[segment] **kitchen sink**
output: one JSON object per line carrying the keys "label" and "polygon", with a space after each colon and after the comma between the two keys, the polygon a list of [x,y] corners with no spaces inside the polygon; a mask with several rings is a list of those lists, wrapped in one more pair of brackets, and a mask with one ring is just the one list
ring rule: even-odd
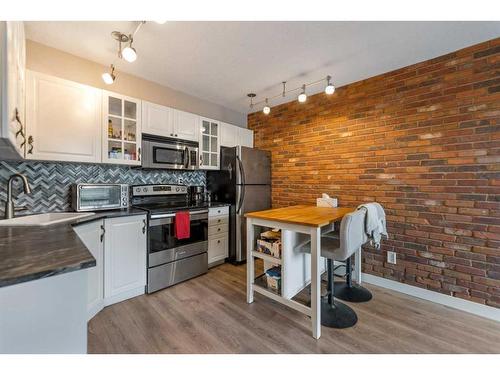
{"label": "kitchen sink", "polygon": [[21,216],[9,219],[4,220],[0,220],[0,226],[46,226],[58,223],[60,223],[94,215],[93,212],[84,213],[72,212],[58,212],[56,213],[48,213],[31,215]]}

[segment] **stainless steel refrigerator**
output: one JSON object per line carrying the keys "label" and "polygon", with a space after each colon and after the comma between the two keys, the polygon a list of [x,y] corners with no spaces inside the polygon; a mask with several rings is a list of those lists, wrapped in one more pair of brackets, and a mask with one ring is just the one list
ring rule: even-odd
{"label": "stainless steel refrigerator", "polygon": [[246,261],[246,221],[244,214],[250,212],[271,209],[271,152],[240,146],[235,147],[221,147],[220,164],[220,171],[207,171],[207,189],[211,194],[213,200],[230,204],[229,241],[229,260],[235,263]]}

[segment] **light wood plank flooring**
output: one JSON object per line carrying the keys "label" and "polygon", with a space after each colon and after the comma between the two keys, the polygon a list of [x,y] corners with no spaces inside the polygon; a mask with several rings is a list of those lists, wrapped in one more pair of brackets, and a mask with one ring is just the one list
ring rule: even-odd
{"label": "light wood plank flooring", "polygon": [[245,295],[245,266],[236,266],[225,264],[210,270],[207,274],[151,295],[144,295],[107,307],[89,322],[88,353],[500,353],[500,324],[489,320],[392,291],[366,284],[375,297],[368,303],[349,305],[357,312],[359,320],[355,327],[342,330],[322,327],[322,337],[318,340],[312,339],[310,318],[257,294],[253,304],[247,305]]}

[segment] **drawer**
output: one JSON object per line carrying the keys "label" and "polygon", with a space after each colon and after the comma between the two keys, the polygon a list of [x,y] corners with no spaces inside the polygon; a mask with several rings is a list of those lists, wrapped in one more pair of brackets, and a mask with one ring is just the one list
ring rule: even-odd
{"label": "drawer", "polygon": [[212,226],[217,226],[225,224],[228,225],[229,219],[227,215],[225,216],[223,216],[209,217],[208,222],[209,227]]}
{"label": "drawer", "polygon": [[211,238],[208,242],[208,264],[218,261],[223,260],[228,257],[228,238],[227,234]]}
{"label": "drawer", "polygon": [[222,206],[220,207],[213,207],[209,208],[209,217],[217,216],[221,216],[228,215],[229,213],[229,206]]}
{"label": "drawer", "polygon": [[226,222],[225,224],[210,226],[208,228],[208,236],[211,236],[219,234],[227,233],[228,231],[228,225]]}

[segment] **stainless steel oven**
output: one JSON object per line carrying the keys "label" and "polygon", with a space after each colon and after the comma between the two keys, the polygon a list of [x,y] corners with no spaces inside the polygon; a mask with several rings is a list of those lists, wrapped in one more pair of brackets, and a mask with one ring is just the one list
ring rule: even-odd
{"label": "stainless steel oven", "polygon": [[197,142],[174,139],[151,135],[143,134],[142,139],[142,168],[167,169],[178,169],[191,170],[198,169],[198,144]]}
{"label": "stainless steel oven", "polygon": [[117,209],[125,208],[129,206],[129,186],[125,184],[87,184],[82,183],[72,185],[71,189],[72,203],[72,208],[76,211],[91,211]]}
{"label": "stainless steel oven", "polygon": [[148,275],[147,292],[151,293],[201,274],[207,272],[208,264],[207,256],[208,244],[208,210],[190,210],[190,237],[186,239],[177,239],[174,234],[175,218],[175,213],[151,215],[149,221],[148,242]]}

